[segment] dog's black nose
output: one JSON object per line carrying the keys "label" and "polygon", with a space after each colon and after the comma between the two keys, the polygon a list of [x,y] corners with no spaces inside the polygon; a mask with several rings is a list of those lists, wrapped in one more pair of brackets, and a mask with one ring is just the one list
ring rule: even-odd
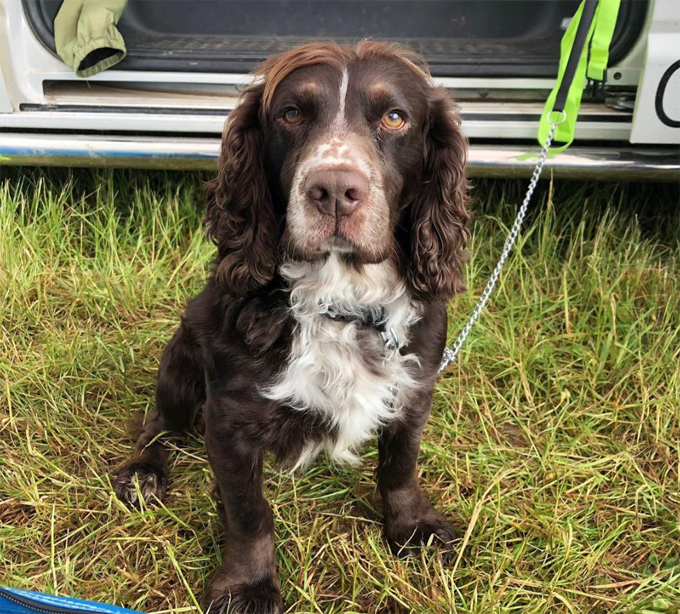
{"label": "dog's black nose", "polygon": [[369,192],[369,185],[368,178],[363,174],[357,171],[341,169],[328,169],[313,172],[309,175],[305,184],[305,193],[310,202],[322,213],[336,217],[350,215],[365,202]]}

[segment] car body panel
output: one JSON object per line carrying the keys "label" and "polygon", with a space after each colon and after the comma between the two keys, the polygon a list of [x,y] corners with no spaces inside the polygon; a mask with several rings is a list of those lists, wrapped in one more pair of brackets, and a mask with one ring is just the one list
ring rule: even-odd
{"label": "car body panel", "polygon": [[[169,168],[211,168],[225,121],[251,77],[244,73],[149,71],[112,69],[83,81],[77,77],[36,38],[23,10],[21,0],[0,1],[0,153],[11,160],[2,163],[119,166],[129,164]],[[638,76],[646,44],[642,37],[618,64],[609,68],[608,79],[613,84],[604,96],[596,92],[587,94],[579,116],[574,146],[580,149],[572,160],[560,154],[549,162],[555,176],[572,176],[577,168],[587,168],[590,176],[604,178],[616,168],[617,177],[625,177],[626,168],[637,177],[678,179],[671,163],[673,149],[655,149],[656,144],[678,144],[680,130],[667,131],[660,137],[659,126],[645,125],[649,104],[644,86],[633,118],[634,85],[630,83]],[[545,78],[435,77],[436,82],[449,89],[460,107],[464,131],[471,143],[470,170],[472,174],[520,176],[531,170],[530,157],[538,148],[536,136],[543,105],[555,79]],[[668,28],[669,8],[675,0],[657,0],[650,5],[650,17]],[[650,146],[630,149],[633,126],[645,138],[636,141]],[[655,47],[650,46],[646,63],[654,62]],[[599,158],[602,172],[597,173],[594,168]],[[653,80],[651,67],[646,73]]]}

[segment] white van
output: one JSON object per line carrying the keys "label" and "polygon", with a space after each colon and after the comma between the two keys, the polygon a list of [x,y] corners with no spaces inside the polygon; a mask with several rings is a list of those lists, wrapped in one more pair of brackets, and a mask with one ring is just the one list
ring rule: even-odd
{"label": "white van", "polygon": [[[113,68],[86,80],[78,78],[55,54],[53,23],[61,0],[0,0],[0,156],[5,164],[138,167],[190,169],[214,167],[223,125],[251,69],[265,57],[313,39],[353,42],[366,37],[405,43],[426,57],[436,80],[452,90],[462,109],[463,127],[471,142],[469,172],[473,176],[526,176],[534,169],[538,120],[557,71],[561,35],[580,2],[576,0],[130,0],[118,27],[129,50],[125,59]],[[680,11],[677,0],[622,0],[605,83],[587,85],[573,146],[565,153],[550,157],[547,168],[557,177],[676,180],[680,179]]]}

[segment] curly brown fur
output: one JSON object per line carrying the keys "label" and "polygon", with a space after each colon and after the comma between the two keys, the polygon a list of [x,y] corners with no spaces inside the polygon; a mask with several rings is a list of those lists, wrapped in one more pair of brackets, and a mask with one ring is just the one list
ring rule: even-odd
{"label": "curly brown fur", "polygon": [[[386,542],[396,554],[433,542],[448,554],[455,538],[454,528],[434,509],[418,485],[417,464],[421,435],[431,410],[433,389],[446,339],[446,301],[463,287],[461,266],[467,234],[466,143],[452,102],[445,90],[433,86],[422,61],[406,49],[365,42],[354,48],[315,43],[267,60],[256,73],[260,79],[246,90],[224,131],[218,176],[209,184],[205,230],[218,249],[214,269],[205,289],[188,304],[180,327],[165,352],[159,369],[155,403],[130,458],[115,480],[116,495],[131,505],[164,497],[167,481],[167,449],[160,435],[165,431],[184,432],[201,423],[211,466],[215,474],[226,541],[223,562],[204,599],[211,612],[239,614],[274,614],[283,610],[275,569],[273,515],[263,493],[262,467],[269,450],[283,463],[303,465],[322,449],[337,458],[351,459],[372,431],[379,431],[378,486],[383,500]],[[405,343],[398,353],[387,359],[377,327],[348,320],[335,321],[318,313],[322,303],[355,315],[372,309],[383,312],[384,324]]]}

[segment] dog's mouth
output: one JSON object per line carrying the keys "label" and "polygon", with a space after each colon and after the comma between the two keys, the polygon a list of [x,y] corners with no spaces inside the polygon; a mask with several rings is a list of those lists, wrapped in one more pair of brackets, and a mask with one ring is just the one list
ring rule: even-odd
{"label": "dog's mouth", "polygon": [[329,216],[323,216],[323,219],[319,220],[316,227],[316,238],[317,250],[320,255],[334,253],[346,256],[350,256],[360,261],[375,262],[384,259],[383,255],[386,250],[384,238],[375,236],[377,229],[369,227],[370,222],[352,217],[347,218],[341,217],[334,218]]}
{"label": "dog's mouth", "polygon": [[357,251],[357,247],[348,239],[336,231],[336,234],[330,237],[322,244],[321,249],[323,252],[347,255],[355,254]]}
{"label": "dog's mouth", "polygon": [[381,241],[367,246],[361,239],[361,234],[358,238],[346,227],[342,220],[338,222],[333,219],[318,220],[311,235],[304,242],[294,238],[290,228],[286,229],[285,235],[287,239],[284,243],[287,256],[295,260],[302,260],[312,262],[322,260],[334,254],[353,262],[368,264],[377,263],[386,259],[390,251],[390,246]]}

